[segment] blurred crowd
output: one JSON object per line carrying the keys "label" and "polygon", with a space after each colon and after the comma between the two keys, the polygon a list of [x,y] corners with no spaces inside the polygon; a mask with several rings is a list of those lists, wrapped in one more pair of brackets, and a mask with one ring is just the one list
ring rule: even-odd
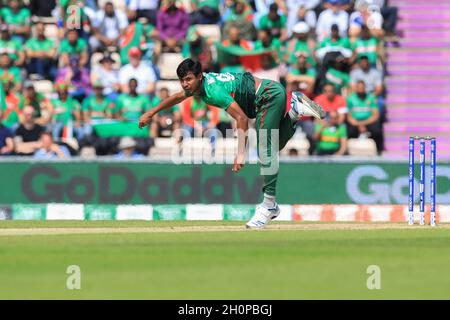
{"label": "blurred crowd", "polygon": [[[0,155],[25,155],[40,158],[63,158],[82,154],[83,150],[93,150],[95,156],[114,155],[119,158],[146,157],[158,137],[170,137],[175,129],[184,128],[193,136],[215,127],[225,136],[226,130],[234,128],[234,123],[225,111],[207,105],[200,100],[191,98],[156,117],[148,130],[138,130],[137,123],[139,116],[168,96],[173,89],[164,85],[167,68],[175,70],[176,65],[161,63],[168,54],[199,59],[205,72],[237,72],[250,71],[256,76],[279,81],[287,87],[288,99],[292,91],[300,91],[321,104],[328,113],[323,122],[305,118],[298,124],[298,131],[310,141],[309,153],[320,155],[346,155],[348,138],[374,139],[379,154],[383,151],[383,124],[386,120],[385,92],[383,84],[385,71],[384,49],[387,40],[394,37],[398,11],[384,0],[195,0],[189,1],[161,0],[5,0],[0,6]],[[251,52],[258,52],[258,67],[250,69],[244,59]],[[217,29],[219,36],[215,39],[211,32]],[[224,59],[223,49],[228,53]]]}

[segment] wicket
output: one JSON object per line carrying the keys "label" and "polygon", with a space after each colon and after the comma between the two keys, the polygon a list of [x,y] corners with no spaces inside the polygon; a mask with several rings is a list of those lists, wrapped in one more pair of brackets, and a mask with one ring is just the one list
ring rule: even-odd
{"label": "wicket", "polygon": [[420,170],[419,185],[419,201],[420,226],[425,224],[425,153],[426,146],[425,141],[429,139],[431,152],[430,155],[431,159],[430,160],[430,225],[435,227],[436,223],[436,148],[436,138],[427,136],[428,137],[420,137],[416,136],[409,138],[409,193],[408,206],[409,210],[408,225],[414,225],[414,203],[415,205],[414,196],[414,164],[415,140],[419,140],[419,166]]}

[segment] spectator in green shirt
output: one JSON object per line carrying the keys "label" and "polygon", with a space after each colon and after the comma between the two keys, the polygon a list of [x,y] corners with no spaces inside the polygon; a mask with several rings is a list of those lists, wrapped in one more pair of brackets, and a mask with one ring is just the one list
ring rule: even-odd
{"label": "spectator in green shirt", "polygon": [[200,34],[195,26],[191,26],[188,30],[186,38],[186,41],[183,45],[182,50],[182,54],[184,58],[191,58],[200,61],[202,64],[202,72],[212,72],[214,69],[214,64],[213,57],[211,49],[212,42],[209,38],[205,37]]}
{"label": "spectator in green shirt", "polygon": [[220,14],[219,10],[220,0],[191,0],[191,8],[192,12],[190,15],[191,25],[200,24],[215,24],[219,22],[220,18]]}
{"label": "spectator in green shirt", "polygon": [[329,83],[333,84],[336,88],[337,92],[345,97],[347,96],[347,94],[350,82],[350,77],[348,71],[348,65],[345,58],[340,55],[338,57],[331,67],[326,70],[323,81],[322,85]]}
{"label": "spectator in green shirt", "polygon": [[356,91],[347,97],[347,106],[348,110],[347,119],[348,138],[368,137],[373,138],[377,146],[378,153],[382,152],[384,148],[382,128],[379,119],[379,111],[375,96],[366,92],[366,86],[364,81],[358,80],[356,86]]}
{"label": "spectator in green shirt", "polygon": [[61,81],[56,84],[57,98],[52,99],[51,102],[53,108],[52,127],[53,139],[59,139],[65,126],[71,127],[72,121],[75,120],[75,128],[81,128],[81,123],[80,106],[78,102],[74,99],[70,97],[68,93],[69,87],[65,82]]}
{"label": "spectator in green shirt", "polygon": [[307,96],[311,96],[314,90],[315,83],[317,74],[315,69],[310,66],[307,61],[307,56],[303,52],[299,52],[296,65],[290,68],[288,75],[286,76],[287,86],[287,92],[300,91],[307,95]]}
{"label": "spectator in green shirt", "polygon": [[118,98],[116,103],[115,112],[116,118],[126,121],[134,122],[137,121],[142,114],[152,108],[152,104],[148,96],[143,94],[138,94],[137,89],[138,83],[136,79],[133,78],[129,80],[128,86],[129,88],[128,93],[122,93]]}
{"label": "spectator in green shirt", "polygon": [[23,65],[25,61],[25,55],[24,50],[20,41],[16,39],[12,39],[10,34],[8,25],[2,24],[0,27],[1,34],[0,41],[0,54],[4,53],[8,54],[12,61],[14,61],[14,65],[19,67]]}
{"label": "spectator in green shirt", "polygon": [[293,36],[287,43],[285,52],[283,60],[289,64],[295,64],[297,60],[297,54],[301,52],[307,55],[308,59],[308,63],[312,66],[316,65],[313,55],[314,41],[311,39],[309,37],[310,28],[306,22],[298,22],[293,28]]}
{"label": "spectator in green shirt", "polygon": [[365,25],[363,25],[361,31],[360,39],[359,37],[353,44],[353,49],[354,53],[353,58],[353,62],[359,59],[363,56],[367,56],[372,67],[375,67],[378,57],[378,40],[372,36],[369,28]]}
{"label": "spectator in green shirt", "polygon": [[12,81],[13,85],[13,90],[17,92],[21,91],[23,79],[20,68],[16,67],[17,66],[12,66],[12,62],[11,59],[8,54],[4,53],[0,55],[0,78],[6,78]]}
{"label": "spectator in green shirt", "polygon": [[45,37],[45,26],[43,22],[38,22],[35,26],[36,36],[28,40],[25,45],[26,55],[29,60],[29,62],[27,66],[29,74],[37,74],[41,77],[47,79],[54,80],[56,73],[55,61],[57,52],[54,41],[53,41]]}
{"label": "spectator in green shirt", "polygon": [[344,155],[346,151],[347,147],[347,132],[345,124],[339,123],[339,114],[335,111],[331,111],[323,121],[315,124],[315,130],[314,139],[316,142],[316,151],[317,155]]}
{"label": "spectator in green shirt", "polygon": [[83,39],[79,37],[78,31],[75,29],[69,29],[67,32],[67,36],[61,43],[59,52],[63,67],[70,66],[70,58],[74,56],[78,58],[78,64],[80,68],[84,67],[87,65],[89,57],[88,52],[88,46],[87,42]]}
{"label": "spectator in green shirt", "polygon": [[271,33],[274,38],[280,39],[280,41],[284,41],[287,39],[286,16],[278,14],[278,6],[274,1],[269,7],[269,14],[262,16],[259,22],[259,28],[264,29],[270,29]]}
{"label": "spectator in green shirt", "polygon": [[0,16],[1,20],[7,24],[13,38],[18,40],[21,44],[25,42],[25,39],[29,36],[31,28],[30,29],[31,19],[31,13],[29,9],[24,7],[22,9],[18,0],[8,0],[8,6],[3,7],[0,11]]}

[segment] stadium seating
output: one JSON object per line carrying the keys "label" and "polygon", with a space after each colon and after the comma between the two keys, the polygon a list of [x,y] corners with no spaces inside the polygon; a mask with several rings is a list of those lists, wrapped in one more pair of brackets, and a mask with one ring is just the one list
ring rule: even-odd
{"label": "stadium seating", "polygon": [[373,139],[365,138],[358,138],[354,139],[349,139],[348,142],[348,151],[349,155],[354,156],[376,156],[377,154],[377,150],[375,142]]}
{"label": "stadium seating", "polygon": [[177,53],[163,53],[160,57],[158,63],[158,67],[160,70],[160,74],[162,79],[169,80],[174,79],[178,79],[176,72],[176,68],[173,66],[177,66],[183,59],[182,55]]}

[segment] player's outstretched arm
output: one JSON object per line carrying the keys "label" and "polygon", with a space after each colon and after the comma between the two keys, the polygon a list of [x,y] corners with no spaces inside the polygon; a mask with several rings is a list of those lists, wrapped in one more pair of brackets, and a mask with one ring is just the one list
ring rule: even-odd
{"label": "player's outstretched arm", "polygon": [[162,101],[159,105],[144,113],[139,119],[139,128],[142,128],[146,126],[151,123],[151,121],[154,115],[163,110],[170,108],[175,105],[180,103],[187,98],[184,92],[185,91],[183,91],[172,95]]}
{"label": "player's outstretched arm", "polygon": [[234,172],[238,172],[244,166],[245,158],[245,154],[247,142],[248,126],[248,118],[237,103],[234,100],[227,109],[227,111],[236,121],[237,130],[238,134],[238,151],[232,169]]}

